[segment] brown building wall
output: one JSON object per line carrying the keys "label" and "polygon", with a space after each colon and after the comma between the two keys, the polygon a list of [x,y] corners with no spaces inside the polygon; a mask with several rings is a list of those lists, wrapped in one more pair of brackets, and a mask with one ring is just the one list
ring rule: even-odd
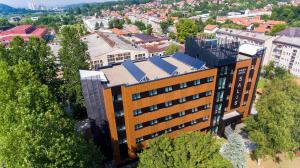
{"label": "brown building wall", "polygon": [[[129,86],[121,86],[122,97],[126,132],[126,136],[128,148],[128,153],[131,158],[136,158],[135,150],[140,146],[147,146],[148,142],[152,139],[143,141],[140,145],[136,145],[136,138],[155,133],[202,117],[208,116],[208,120],[166,134],[171,137],[175,137],[179,135],[183,132],[194,131],[204,129],[209,127],[212,119],[212,109],[215,92],[217,69],[213,69],[205,70],[163,79]],[[244,118],[249,114],[248,110],[250,106],[253,93],[258,73],[258,71],[261,59],[258,58],[254,67],[254,73],[253,75],[246,105],[243,105],[243,102],[251,69],[252,59],[237,62],[231,84],[231,92],[230,92],[228,105],[225,114],[235,110],[242,113]],[[113,105],[111,88],[106,88],[104,92],[104,99],[107,117],[109,125],[112,142],[114,157],[119,164],[121,160],[119,149],[118,138],[114,109]],[[132,94],[139,93],[182,83],[210,77],[211,75],[213,78],[213,82],[198,85],[161,94],[136,100],[132,100]],[[212,91],[211,96],[206,97],[171,106],[167,108],[159,109],[153,112],[145,113],[134,117],[133,110],[138,109],[165,102],[200,93],[206,92],[207,91]],[[141,123],[180,112],[186,110],[206,104],[210,104],[210,108],[208,109],[160,123],[137,130],[135,130],[135,125]],[[230,109],[236,80],[237,70],[243,67],[247,67],[247,71],[240,104],[238,108],[234,109]]]}
{"label": "brown building wall", "polygon": [[[174,77],[128,86],[123,85],[121,88],[125,122],[127,143],[129,151],[129,156],[133,158],[136,157],[135,152],[137,147],[136,138],[155,133],[177,125],[197,119],[205,116],[209,117],[208,121],[203,122],[169,133],[169,136],[173,137],[177,136],[179,132],[198,130],[209,127],[212,110],[213,99],[216,77],[217,69],[210,69],[208,70],[199,71]],[[178,84],[179,84],[213,76],[213,82],[207,83],[172,91],[167,93],[160,94],[150,97],[143,98],[139,100],[132,100],[132,94],[143,92]],[[120,159],[118,145],[118,138],[115,117],[112,99],[111,88],[107,88],[105,91],[105,102],[106,112],[110,129],[113,144],[114,156],[116,160]],[[159,109],[153,112],[146,113],[138,116],[134,116],[133,110],[153,105],[188,96],[191,96],[198,93],[202,93],[208,91],[212,91],[211,96],[206,97],[171,106],[167,108]],[[136,124],[145,122],[179,112],[185,110],[200,106],[206,104],[210,104],[210,108],[205,110],[199,111],[195,113],[187,115],[167,121],[143,128],[139,130],[135,130],[135,126]],[[146,145],[148,141],[145,141],[141,144]]]}
{"label": "brown building wall", "polygon": [[[254,66],[254,73],[252,79],[251,77],[251,82],[248,82],[251,69],[252,61],[251,59],[240,61],[236,63],[236,67],[234,73],[231,86],[231,90],[229,98],[229,102],[227,108],[227,112],[226,110],[225,114],[227,113],[235,110],[239,112],[243,113],[243,117],[247,117],[250,112],[251,111],[248,111],[251,104],[252,97],[254,90],[257,78],[259,68],[261,60],[261,58],[257,58],[257,60]],[[234,93],[233,92],[235,85],[237,74],[237,70],[240,68],[244,68],[242,67],[247,67],[247,71],[245,79],[245,83],[243,88],[241,101],[239,107],[235,109],[231,109],[232,98]],[[246,105],[243,105],[243,103],[246,93],[247,95],[248,93],[248,97]],[[247,93],[246,92],[248,83],[251,83],[251,86]]]}

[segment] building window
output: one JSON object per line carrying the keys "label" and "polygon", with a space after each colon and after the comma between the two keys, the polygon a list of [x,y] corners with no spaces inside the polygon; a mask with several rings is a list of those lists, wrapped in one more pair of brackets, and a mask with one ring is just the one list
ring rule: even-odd
{"label": "building window", "polygon": [[142,113],[141,109],[137,109],[135,110],[134,111],[134,115],[136,116],[142,114]]}
{"label": "building window", "polygon": [[226,78],[227,77],[221,77],[223,78],[219,78],[218,85],[218,89],[224,89],[225,88]]}
{"label": "building window", "polygon": [[169,87],[165,87],[165,92],[169,92],[172,91],[172,86],[167,86]]}
{"label": "building window", "polygon": [[204,109],[209,109],[210,108],[210,104],[205,104],[204,107]]}
{"label": "building window", "polygon": [[167,101],[169,102],[165,102],[165,107],[173,106],[172,105],[172,101]]}
{"label": "building window", "polygon": [[199,111],[198,110],[197,106],[196,108],[194,108],[192,109],[192,113]]}
{"label": "building window", "polygon": [[222,107],[222,103],[219,103],[215,105],[215,113],[220,114],[221,112]]}
{"label": "building window", "polygon": [[137,130],[143,128],[143,125],[141,124],[136,124],[135,126],[135,130]]}
{"label": "building window", "polygon": [[186,102],[186,98],[184,97],[182,98],[181,99],[180,97],[179,102],[182,103]]}
{"label": "building window", "polygon": [[186,127],[184,126],[186,125],[182,124],[177,127],[180,129]]}
{"label": "building window", "polygon": [[125,139],[119,139],[118,142],[119,144],[123,144],[127,143],[127,140]]}
{"label": "building window", "polygon": [[168,133],[172,132],[172,128],[167,128],[169,129],[166,129],[167,134]]}
{"label": "building window", "polygon": [[124,111],[122,110],[118,111],[115,111],[115,115],[116,117],[120,117],[124,116]]}
{"label": "building window", "polygon": [[210,96],[212,93],[212,91],[208,91],[204,94],[206,94],[206,96]]}
{"label": "building window", "polygon": [[183,111],[179,113],[179,117],[181,117],[185,115],[185,112]]}
{"label": "building window", "polygon": [[151,120],[150,123],[150,125],[154,125],[158,123],[158,120],[154,119],[156,120]]}
{"label": "building window", "polygon": [[192,125],[197,123],[197,120],[192,120],[191,122],[191,126]]}
{"label": "building window", "polygon": [[222,67],[220,69],[220,75],[226,75],[228,70],[228,67],[226,66]]}
{"label": "building window", "polygon": [[167,121],[172,119],[173,118],[172,115],[169,115],[165,117],[166,122]]}
{"label": "building window", "polygon": [[132,99],[135,100],[142,98],[141,97],[140,93],[136,93],[132,95]]}
{"label": "building window", "polygon": [[207,82],[212,82],[213,81],[213,77],[208,77],[207,80]]}
{"label": "building window", "polygon": [[153,111],[158,109],[158,106],[157,105],[153,105],[148,108],[150,109],[148,110]]}
{"label": "building window", "polygon": [[126,129],[125,126],[126,125],[124,125],[117,127],[117,130],[120,131],[124,131]]}
{"label": "building window", "polygon": [[150,91],[149,90],[149,94],[150,96],[157,95],[157,90],[155,89]]}
{"label": "building window", "polygon": [[219,91],[217,94],[217,102],[219,102],[223,101],[224,91]]}
{"label": "building window", "polygon": [[198,94],[196,94],[192,96],[192,99],[197,99],[201,96]]}
{"label": "building window", "polygon": [[142,137],[138,138],[136,140],[137,145],[138,144],[139,144],[145,139]]}
{"label": "building window", "polygon": [[121,94],[117,94],[119,95],[113,95],[112,98],[114,102],[118,101],[122,101],[122,97]]}
{"label": "building window", "polygon": [[151,134],[151,138],[154,138],[160,135],[157,133],[153,133],[155,134]]}
{"label": "building window", "polygon": [[248,101],[243,101],[243,106],[246,106],[247,102]]}
{"label": "building window", "polygon": [[185,82],[186,83],[181,83],[180,86],[181,90],[183,88],[185,88],[187,87],[187,83]]}
{"label": "building window", "polygon": [[209,120],[208,119],[208,116],[204,116],[203,119],[205,121]]}
{"label": "building window", "polygon": [[202,84],[201,83],[200,80],[196,80],[193,82],[195,86],[198,85]]}

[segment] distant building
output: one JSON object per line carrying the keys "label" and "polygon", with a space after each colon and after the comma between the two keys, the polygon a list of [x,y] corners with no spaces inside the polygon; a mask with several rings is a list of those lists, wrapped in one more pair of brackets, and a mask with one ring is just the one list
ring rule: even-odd
{"label": "distant building", "polygon": [[[104,28],[108,29],[109,28],[109,24],[110,18],[102,18],[90,17],[86,17],[88,18],[83,18],[83,22],[88,31],[93,32],[98,28],[101,29],[99,28]],[[99,27],[96,26],[98,25]]]}
{"label": "distant building", "polygon": [[151,57],[146,60],[135,61],[127,60],[123,63],[101,68],[97,71],[80,71],[81,83],[89,118],[93,119],[100,128],[103,124],[108,123],[109,131],[107,135],[111,140],[114,158],[118,164],[137,157],[137,153],[148,145],[151,141],[159,136],[166,135],[173,138],[185,132],[198,131],[211,131],[222,136],[228,136],[234,127],[251,113],[252,105],[255,99],[255,92],[262,59],[264,52],[264,48],[245,43],[239,48],[239,44],[235,42],[220,46],[216,40],[203,41],[198,39],[191,38],[186,41],[186,53],[176,53],[170,56],[158,57]]}
{"label": "distant building", "polygon": [[242,44],[250,44],[266,48],[265,54],[263,62],[264,66],[265,65],[269,63],[271,59],[272,47],[272,43],[275,38],[276,37],[266,35],[261,33],[256,33],[247,31],[224,28],[222,28],[216,31],[216,38],[226,41],[231,40],[237,40]]}
{"label": "distant building", "polygon": [[288,70],[294,75],[298,77],[300,77],[300,28],[289,28],[279,33],[279,37],[278,37],[273,41],[272,56],[272,60],[274,60],[276,66],[279,66],[284,68]]}
{"label": "distant building", "polygon": [[127,39],[135,44],[140,45],[146,45],[157,44],[162,42],[166,42],[170,39],[163,37],[158,37],[150,35],[140,34],[133,34],[130,36],[126,37]]}
{"label": "distant building", "polygon": [[21,20],[21,16],[13,16],[15,17],[10,17],[9,22],[15,23],[13,22],[19,22]]}
{"label": "distant building", "polygon": [[90,55],[91,65],[91,69],[96,69],[100,67],[112,65],[113,64],[122,62],[128,59],[133,60],[140,60],[148,57],[149,55],[147,50],[131,43],[122,37],[112,33],[95,32],[95,33],[90,34],[82,37],[82,41],[86,42],[88,46],[88,51]]}
{"label": "distant building", "polygon": [[19,25],[21,26],[17,26],[2,32],[0,32],[0,43],[9,43],[14,37],[18,36],[22,38],[26,41],[28,41],[30,37],[35,37],[44,38],[46,35],[48,31],[47,28],[39,28],[32,25]]}
{"label": "distant building", "polygon": [[204,33],[211,34],[213,34],[219,29],[217,25],[215,25],[207,24],[209,25],[205,26],[204,31]]}

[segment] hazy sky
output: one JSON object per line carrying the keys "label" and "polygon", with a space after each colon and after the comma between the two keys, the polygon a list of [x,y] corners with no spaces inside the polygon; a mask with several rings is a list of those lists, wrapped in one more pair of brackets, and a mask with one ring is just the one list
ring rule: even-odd
{"label": "hazy sky", "polygon": [[[62,6],[68,4],[84,3],[95,2],[99,2],[110,1],[108,0],[33,0],[37,3],[35,4],[40,4],[48,6]],[[0,0],[0,3],[3,3],[9,5],[13,7],[28,7],[28,2],[34,1],[32,0]]]}

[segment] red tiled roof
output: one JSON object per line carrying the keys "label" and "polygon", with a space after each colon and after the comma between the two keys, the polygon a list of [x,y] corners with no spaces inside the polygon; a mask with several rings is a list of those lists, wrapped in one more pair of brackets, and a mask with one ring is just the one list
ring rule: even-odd
{"label": "red tiled roof", "polygon": [[37,28],[32,25],[19,25],[21,26],[17,26],[2,32],[0,32],[0,42],[8,43],[9,42],[15,37],[18,36],[22,38],[26,41],[28,41],[31,36],[33,36],[41,38],[47,33],[47,29],[45,28]]}
{"label": "red tiled roof", "polygon": [[113,28],[112,31],[112,33],[119,35],[125,35],[126,33],[122,31],[122,30],[117,28]]}
{"label": "red tiled roof", "polygon": [[206,25],[204,29],[207,30],[212,30],[218,27],[219,26],[215,25],[208,24],[207,27]]}

